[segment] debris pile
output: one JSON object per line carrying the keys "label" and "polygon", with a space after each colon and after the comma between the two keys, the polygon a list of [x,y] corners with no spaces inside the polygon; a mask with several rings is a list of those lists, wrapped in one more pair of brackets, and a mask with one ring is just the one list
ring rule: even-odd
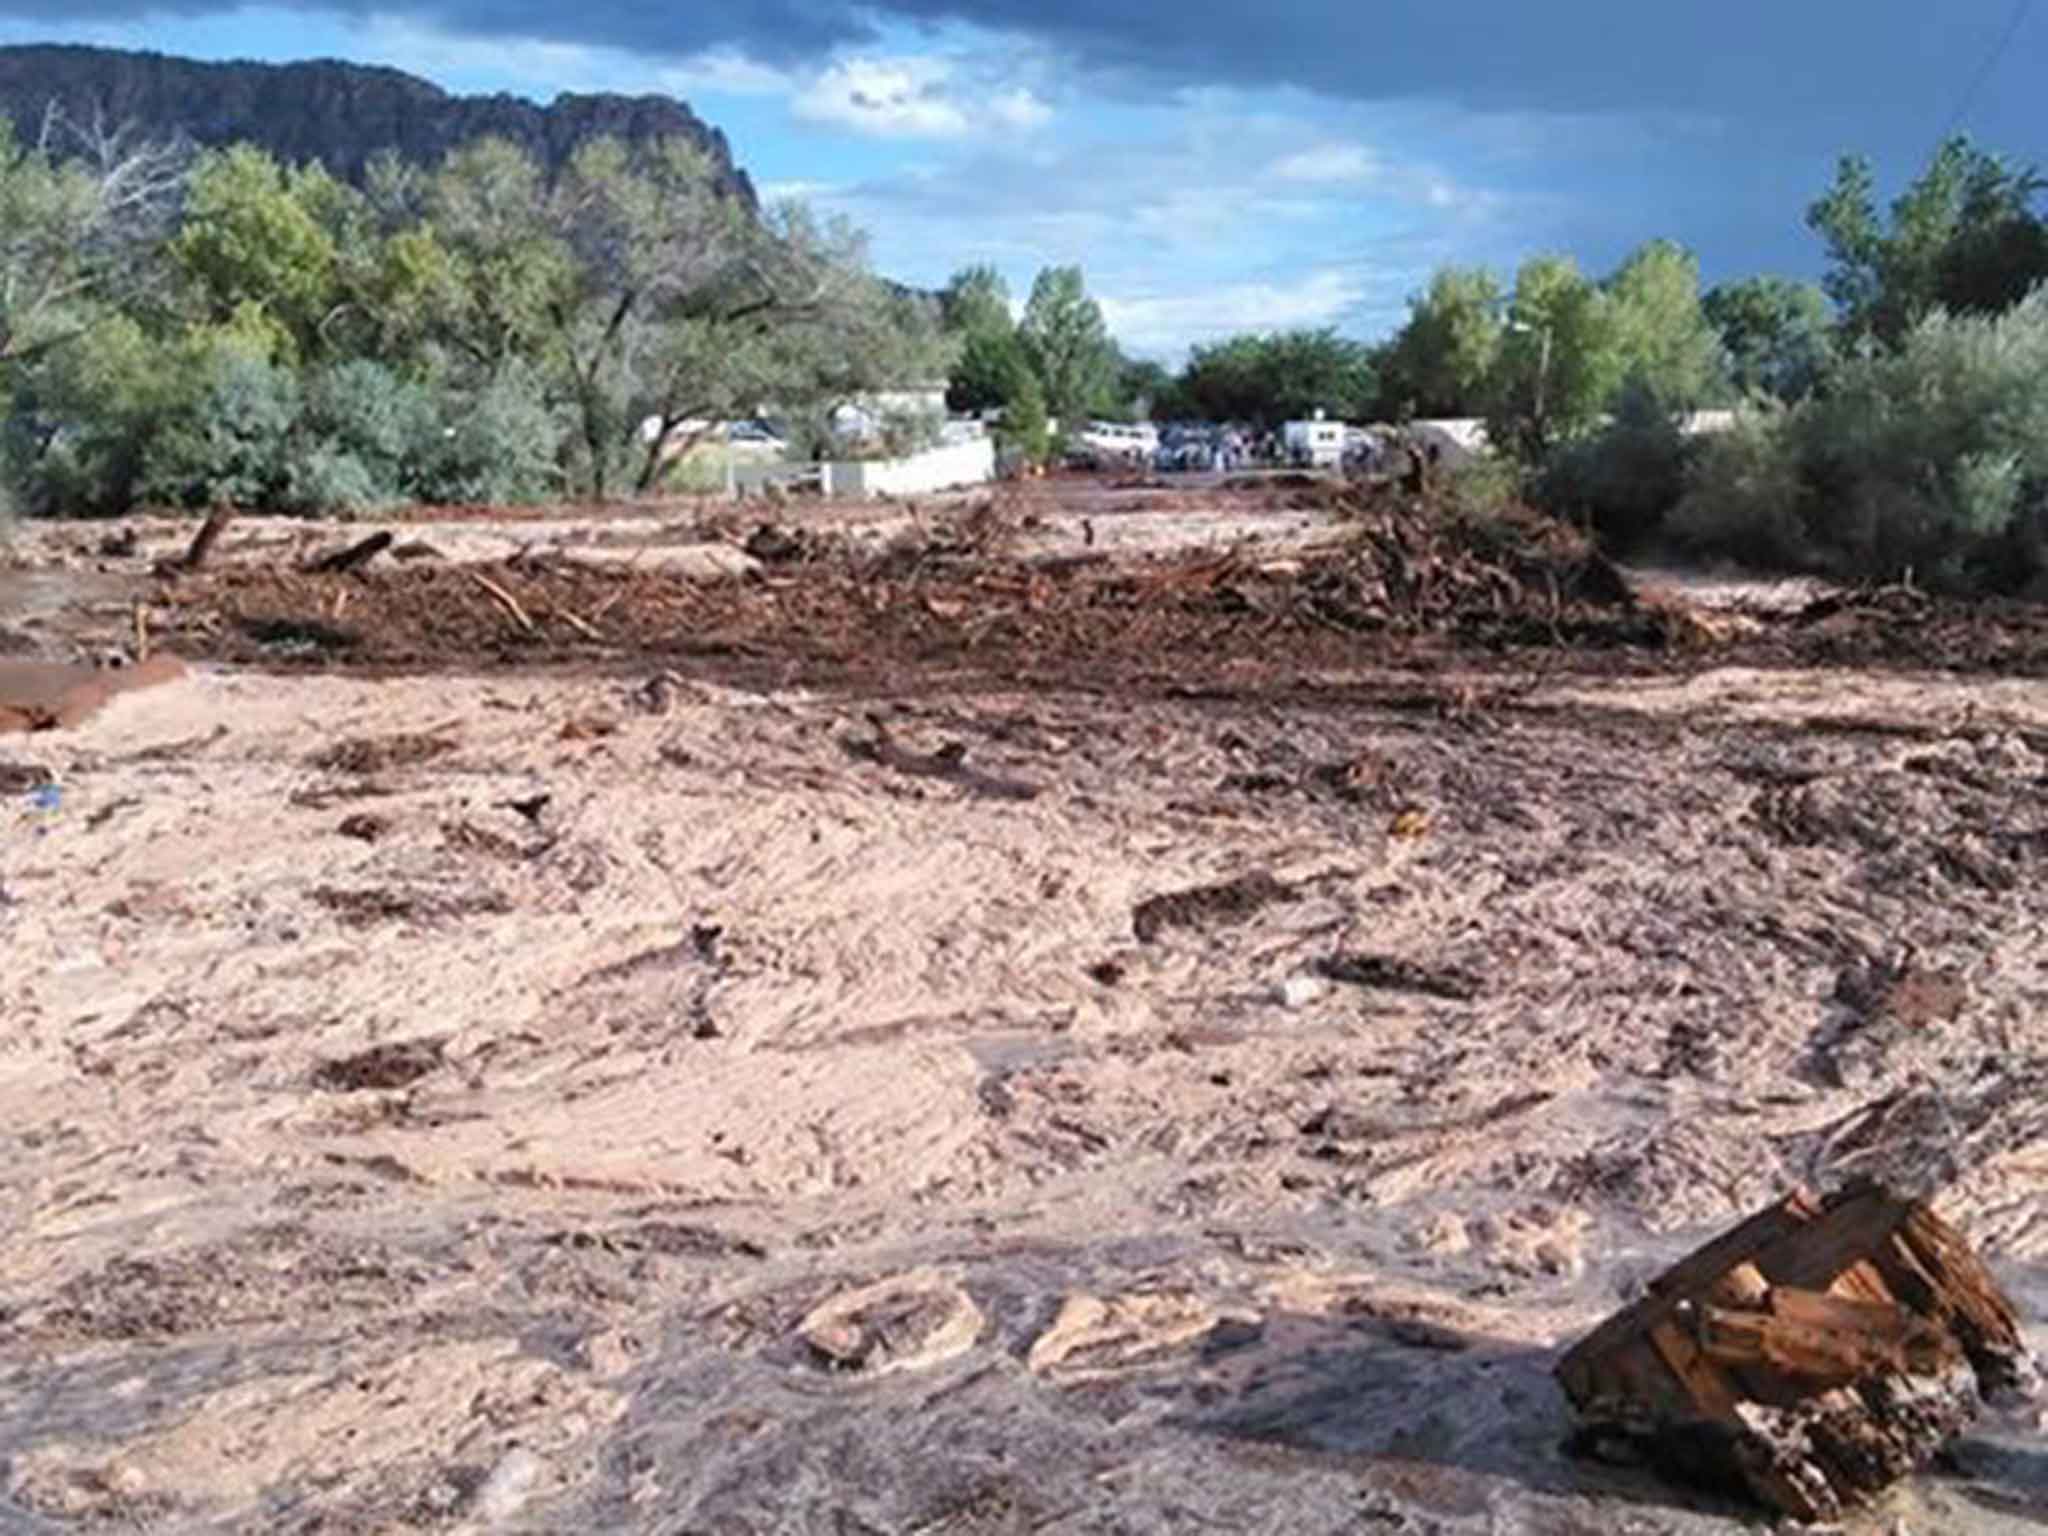
{"label": "debris pile", "polygon": [[1801,1521],[1829,1521],[1917,1469],[1975,1417],[1980,1400],[2032,1395],[2038,1382],[2011,1305],[1962,1237],[1919,1201],[1864,1181],[1822,1200],[1798,1191],[1693,1254],[1650,1285],[1647,1295],[1575,1346],[1557,1366],[1558,1379],[1585,1422],[1589,1448],[1617,1441],[1689,1479],[1747,1487],[1759,1500]]}
{"label": "debris pile", "polygon": [[485,567],[351,562],[360,545],[308,565],[238,563],[182,572],[156,595],[159,626],[188,652],[244,663],[397,666],[596,659],[626,653],[775,659],[814,671],[900,664],[1057,665],[1091,671],[1119,660],[1153,666],[1267,661],[1283,653],[1303,665],[1355,656],[1359,642],[1437,636],[1495,644],[1662,644],[1661,622],[1637,609],[1621,576],[1576,532],[1531,512],[1479,518],[1445,506],[1383,498],[1343,503],[1330,540],[1289,556],[1265,554],[1254,541],[1145,558],[1088,551],[1025,558],[1006,552],[1011,521],[997,510],[879,550],[763,526],[745,540],[758,568],[742,575],[701,577],[675,570],[528,553]]}

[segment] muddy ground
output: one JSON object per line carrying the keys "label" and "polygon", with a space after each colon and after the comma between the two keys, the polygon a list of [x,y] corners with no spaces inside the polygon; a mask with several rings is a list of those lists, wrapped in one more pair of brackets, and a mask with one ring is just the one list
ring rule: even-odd
{"label": "muddy ground", "polygon": [[[1263,491],[1189,507],[1100,486],[1091,544],[1056,489],[991,521],[970,502],[848,552],[828,514],[778,517],[783,546],[705,529],[705,565],[579,559],[546,543],[307,575],[303,555],[353,535],[250,524],[199,574],[150,577],[181,531],[34,530],[0,578],[16,648],[73,656],[172,646],[197,664],[185,681],[124,695],[80,729],[0,739],[0,1220],[0,1529],[758,1533],[1288,1532],[1724,1533],[1756,1525],[1743,1505],[1570,1454],[1555,1355],[1689,1246],[1792,1186],[1870,1173],[1934,1190],[2032,1318],[2046,1298],[2048,697],[2035,681],[2048,632],[2027,610],[1963,612],[1905,593],[1794,597],[1747,613],[1470,580],[1452,561],[1396,586],[1358,552],[1359,521]],[[1872,1532],[2034,1531],[2048,1518],[2048,1470],[2029,1425],[1997,1419],[1859,1523]]]}

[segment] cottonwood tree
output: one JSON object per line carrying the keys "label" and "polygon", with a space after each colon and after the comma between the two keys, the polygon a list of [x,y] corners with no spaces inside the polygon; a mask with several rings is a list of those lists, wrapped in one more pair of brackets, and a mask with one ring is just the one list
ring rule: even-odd
{"label": "cottonwood tree", "polygon": [[1605,283],[1620,381],[1648,395],[1668,413],[1681,414],[1727,398],[1728,390],[1720,338],[1702,308],[1697,257],[1670,241],[1654,240],[1637,249]]}
{"label": "cottonwood tree", "polygon": [[24,141],[5,117],[0,117],[0,389],[12,369],[79,336],[121,304],[138,302],[157,275],[152,255],[174,216],[187,158],[177,148],[136,143],[126,132],[99,123],[79,124],[53,111],[45,116],[35,140]]}
{"label": "cottonwood tree", "polygon": [[1470,416],[1484,411],[1490,375],[1501,345],[1504,301],[1497,278],[1485,268],[1443,267],[1434,274],[1427,290],[1411,299],[1409,318],[1378,359],[1381,402],[1390,412],[1426,418]]}
{"label": "cottonwood tree", "polygon": [[1613,301],[1567,257],[1548,255],[1532,258],[1519,269],[1492,381],[1488,431],[1496,446],[1529,464],[1543,463],[1557,444],[1595,427],[1624,378],[1625,371]]}
{"label": "cottonwood tree", "polygon": [[1071,431],[1109,387],[1117,359],[1098,303],[1087,295],[1082,270],[1077,266],[1045,268],[1036,278],[1018,331],[1024,350],[1043,388],[1047,407],[1064,431]]}
{"label": "cottonwood tree", "polygon": [[1701,298],[1702,311],[1719,335],[1732,388],[1743,398],[1793,402],[1809,396],[1819,383],[1831,352],[1829,334],[1832,318],[1826,297],[1817,285],[1773,275],[1762,275],[1712,288]]}
{"label": "cottonwood tree", "polygon": [[1866,341],[1896,348],[1919,321],[1938,308],[1955,313],[1996,313],[2012,306],[2048,276],[2048,230],[2034,208],[2046,184],[2030,169],[2017,167],[1957,136],[1939,145],[1925,171],[1890,205],[1888,222],[1878,209],[1874,173],[1868,159],[1847,156],[1839,164],[1833,186],[1807,210],[1807,223],[1826,243],[1831,264],[1823,285],[1840,310],[1842,333],[1852,345]]}
{"label": "cottonwood tree", "polygon": [[311,358],[320,350],[321,329],[340,302],[339,231],[325,228],[315,208],[339,214],[347,193],[318,166],[285,168],[260,148],[240,145],[203,154],[191,172],[180,226],[169,247],[196,318],[220,324],[246,308],[263,314],[289,343],[293,359]]}
{"label": "cottonwood tree", "polygon": [[993,266],[978,263],[956,271],[941,294],[941,310],[946,331],[964,336],[983,334],[1011,335],[1016,330],[1007,282]]}
{"label": "cottonwood tree", "polygon": [[1287,420],[1306,419],[1319,410],[1339,419],[1356,419],[1369,414],[1376,399],[1377,384],[1369,349],[1328,329],[1239,336],[1220,343],[1195,348],[1179,383],[1179,398],[1202,420],[1246,422],[1270,429]]}

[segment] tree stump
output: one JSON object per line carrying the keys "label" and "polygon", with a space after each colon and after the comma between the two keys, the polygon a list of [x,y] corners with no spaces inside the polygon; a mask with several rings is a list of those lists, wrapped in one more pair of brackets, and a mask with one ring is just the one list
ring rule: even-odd
{"label": "tree stump", "polygon": [[1587,1424],[1646,1443],[1653,1459],[1695,1478],[1745,1487],[1761,1501],[1804,1522],[1829,1520],[1914,1471],[1973,1419],[1982,1398],[2035,1392],[2037,1380],[2012,1307],[1963,1238],[1920,1201],[1863,1181],[1822,1199],[1799,1190],[1703,1247],[1651,1284],[1646,1297],[1610,1319],[1563,1356],[1555,1374]]}

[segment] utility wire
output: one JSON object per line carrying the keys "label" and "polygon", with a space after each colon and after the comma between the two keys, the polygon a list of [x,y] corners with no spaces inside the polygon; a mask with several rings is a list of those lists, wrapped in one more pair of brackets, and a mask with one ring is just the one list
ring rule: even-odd
{"label": "utility wire", "polygon": [[2003,60],[2031,12],[2035,0],[2018,0],[1998,41],[1973,78],[1939,138],[1945,140],[1954,135]]}

